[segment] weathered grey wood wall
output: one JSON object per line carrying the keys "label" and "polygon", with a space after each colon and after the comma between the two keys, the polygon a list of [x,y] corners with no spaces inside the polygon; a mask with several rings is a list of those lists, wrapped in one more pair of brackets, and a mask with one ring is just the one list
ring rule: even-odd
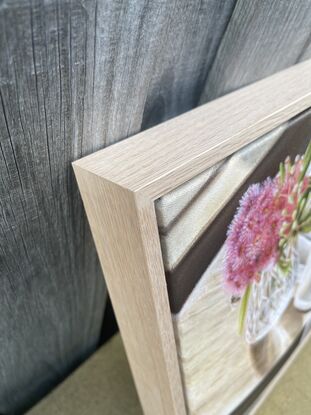
{"label": "weathered grey wood wall", "polygon": [[201,100],[202,103],[216,98],[224,94],[263,78],[301,61],[311,57],[311,2],[307,0],[238,0],[236,4],[226,31],[223,36],[211,69],[208,74]]}
{"label": "weathered grey wood wall", "polygon": [[0,0],[0,353],[0,414],[17,413],[38,399],[76,365],[92,352],[97,346],[105,304],[105,289],[94,248],[70,165],[71,161],[192,108],[197,105],[311,56],[310,38],[311,2],[291,0],[199,0]]}

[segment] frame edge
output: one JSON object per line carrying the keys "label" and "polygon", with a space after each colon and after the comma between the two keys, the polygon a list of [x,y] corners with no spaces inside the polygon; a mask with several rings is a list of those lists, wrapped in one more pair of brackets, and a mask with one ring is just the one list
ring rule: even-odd
{"label": "frame edge", "polygon": [[98,254],[112,302],[142,407],[145,414],[160,415],[186,415],[186,406],[179,366],[167,291],[154,205],[154,201],[139,193],[133,192],[92,173],[73,163],[74,170]]}

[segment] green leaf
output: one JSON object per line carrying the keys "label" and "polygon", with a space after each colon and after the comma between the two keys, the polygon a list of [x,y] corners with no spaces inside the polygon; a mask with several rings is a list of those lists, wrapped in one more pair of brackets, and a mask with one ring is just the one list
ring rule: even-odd
{"label": "green leaf", "polygon": [[284,254],[282,254],[279,259],[277,263],[277,265],[283,274],[288,275],[288,274],[291,270],[292,266],[292,264],[291,260],[285,257]]}
{"label": "green leaf", "polygon": [[296,216],[297,220],[301,220],[301,219],[305,212],[305,209],[309,201],[310,191],[310,189],[308,188],[300,199],[298,203],[297,210],[297,214]]}
{"label": "green leaf", "polygon": [[280,165],[279,169],[280,175],[281,183],[283,183],[285,178],[285,168],[284,163],[281,162]]}
{"label": "green leaf", "polygon": [[298,182],[302,181],[305,176],[306,173],[309,167],[311,160],[311,141],[310,141],[306,150],[305,155],[304,153],[303,169],[299,177]]}
{"label": "green leaf", "polygon": [[311,232],[311,223],[304,225],[301,229],[301,230],[303,233],[307,233]]}
{"label": "green leaf", "polygon": [[304,226],[305,222],[310,221],[311,219],[311,211],[305,211],[307,212],[303,212],[303,213],[300,220],[300,225],[303,226]]}
{"label": "green leaf", "polygon": [[251,284],[249,284],[246,289],[241,301],[240,309],[239,314],[239,322],[238,320],[239,328],[239,334],[241,335],[243,331],[244,323],[246,317],[248,305],[248,302],[251,290]]}
{"label": "green leaf", "polygon": [[307,226],[311,224],[311,212],[309,212],[308,215],[307,214],[303,220],[301,220],[301,221],[299,225],[300,225],[300,228],[302,228],[307,225]]}

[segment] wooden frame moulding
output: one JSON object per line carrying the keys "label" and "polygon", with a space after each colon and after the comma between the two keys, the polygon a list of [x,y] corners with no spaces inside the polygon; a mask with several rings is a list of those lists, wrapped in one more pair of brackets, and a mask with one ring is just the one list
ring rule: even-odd
{"label": "wooden frame moulding", "polygon": [[311,106],[311,59],[227,95],[125,140],[74,162],[73,166],[119,326],[138,393],[145,414],[156,415],[184,415],[186,411],[169,304],[154,204],[155,200],[203,171]]}

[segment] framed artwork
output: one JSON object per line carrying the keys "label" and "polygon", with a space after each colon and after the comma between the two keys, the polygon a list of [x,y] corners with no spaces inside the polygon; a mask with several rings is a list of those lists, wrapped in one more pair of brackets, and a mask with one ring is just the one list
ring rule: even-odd
{"label": "framed artwork", "polygon": [[244,413],[251,410],[257,400],[304,341],[311,321],[311,178],[311,81],[310,77],[311,61],[307,61],[214,101],[108,148],[81,159],[73,164],[78,183],[143,409],[146,414],[191,415]]}

